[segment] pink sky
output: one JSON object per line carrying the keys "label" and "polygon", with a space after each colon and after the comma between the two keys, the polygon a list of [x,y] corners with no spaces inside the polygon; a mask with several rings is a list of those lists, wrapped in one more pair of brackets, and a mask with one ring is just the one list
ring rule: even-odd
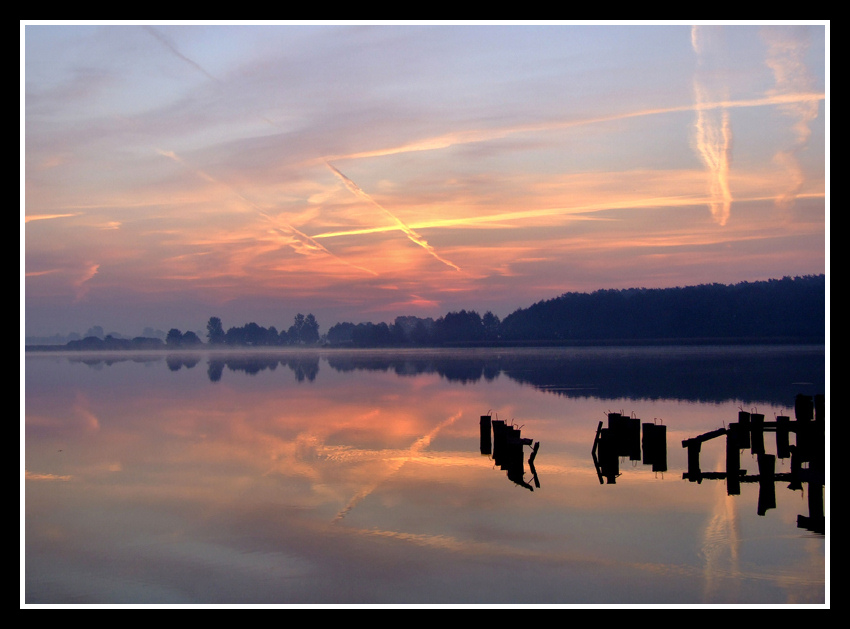
{"label": "pink sky", "polygon": [[297,312],[314,312],[324,332],[337,321],[391,321],[398,315],[438,316],[463,308],[505,316],[514,310],[568,291],[738,282],[826,272],[828,261],[828,24],[645,25],[183,24],[58,25],[22,23],[22,292],[27,336],[86,331],[92,325],[134,336],[145,327],[202,330],[209,316],[220,316],[226,327],[252,322],[285,329]]}

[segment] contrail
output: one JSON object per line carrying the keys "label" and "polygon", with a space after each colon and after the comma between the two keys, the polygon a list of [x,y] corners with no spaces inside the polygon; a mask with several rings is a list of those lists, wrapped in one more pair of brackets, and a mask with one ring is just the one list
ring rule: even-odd
{"label": "contrail", "polygon": [[[729,219],[732,197],[728,182],[731,147],[731,130],[728,111],[724,108],[720,108],[720,118],[719,125],[716,116],[710,116],[710,110],[701,105],[708,101],[705,97],[705,88],[702,84],[698,73],[694,81],[697,117],[696,126],[696,141],[698,153],[709,172],[710,180],[709,190],[712,199],[709,205],[713,217],[722,227]],[[702,35],[699,27],[693,26],[691,30],[691,43],[701,65],[703,61]]]}
{"label": "contrail", "polygon": [[25,216],[25,223],[28,223],[32,221],[42,220],[46,220],[60,218],[64,218],[80,216],[82,213],[66,213],[64,214],[53,214],[31,215]]}
{"label": "contrail", "polygon": [[700,101],[684,105],[664,107],[570,120],[553,121],[508,127],[460,131],[423,139],[396,146],[353,153],[325,156],[324,161],[335,161],[378,157],[422,151],[438,150],[460,145],[491,141],[518,134],[552,131],[642,117],[687,112],[708,112],[714,110],[778,106],[809,106],[816,107],[818,102],[825,99],[825,94],[821,92],[804,91],[791,93],[775,94],[757,98],[733,100],[727,99]]}
{"label": "contrail", "polygon": [[219,79],[214,76],[197,63],[180,52],[172,42],[170,41],[157,30],[149,26],[144,26],[142,27],[152,35],[165,46],[175,55],[190,65],[210,79],[216,82],[220,82]]}
{"label": "contrail", "polygon": [[720,225],[725,225],[730,215],[732,196],[728,183],[731,146],[731,131],[728,111],[722,111],[719,129],[715,121],[710,119],[703,110],[698,110],[696,126],[696,138],[698,150],[703,162],[708,169],[711,178],[709,188],[711,197],[710,208],[712,215]]}
{"label": "contrail", "polygon": [[385,213],[394,220],[398,228],[405,233],[410,240],[423,248],[436,259],[446,265],[458,271],[461,271],[460,267],[448,260],[442,258],[430,244],[422,237],[391,212],[378,203],[351,180],[328,162],[324,161],[326,165],[336,176],[340,178],[348,189],[357,196],[366,201]]}
{"label": "contrail", "polygon": [[311,251],[324,253],[347,265],[375,276],[379,275],[375,271],[356,265],[341,258],[330,251],[321,244],[291,225],[282,222],[271,216],[253,202],[231,186],[218,180],[201,170],[190,166],[172,151],[167,151],[156,149],[158,153],[182,165],[206,181],[226,187],[232,193],[247,204],[272,225],[272,229],[278,233],[291,239],[287,244],[298,253],[303,253],[304,249]]}

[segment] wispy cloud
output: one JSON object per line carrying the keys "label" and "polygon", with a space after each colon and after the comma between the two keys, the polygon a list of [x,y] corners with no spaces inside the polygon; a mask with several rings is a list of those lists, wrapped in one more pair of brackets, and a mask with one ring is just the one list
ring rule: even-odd
{"label": "wispy cloud", "polygon": [[[766,63],[774,73],[775,87],[770,93],[775,96],[779,96],[811,89],[813,81],[803,58],[809,46],[804,32],[791,27],[764,28],[761,33],[768,46]],[[781,192],[777,202],[778,207],[787,208],[794,202],[805,181],[803,170],[799,165],[798,156],[806,147],[811,133],[811,123],[818,117],[819,101],[799,101],[784,103],[780,108],[794,121],[792,127],[794,138],[789,148],[776,154],[774,160],[786,173],[787,186]]]}
{"label": "wispy cloud", "polygon": [[97,263],[90,262],[81,271],[79,275],[73,282],[75,290],[74,302],[80,302],[85,298],[89,291],[90,287],[88,283],[92,278],[96,276],[100,267],[101,266]]}

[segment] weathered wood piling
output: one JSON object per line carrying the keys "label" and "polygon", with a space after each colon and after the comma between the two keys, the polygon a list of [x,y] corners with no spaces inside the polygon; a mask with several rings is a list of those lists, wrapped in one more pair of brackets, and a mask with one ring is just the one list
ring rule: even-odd
{"label": "weathered wood piling", "polygon": [[[763,414],[738,412],[738,422],[682,441],[682,447],[687,449],[687,471],[682,478],[698,483],[705,479],[726,479],[728,495],[739,495],[741,482],[759,482],[758,515],[764,515],[768,510],[776,507],[775,482],[789,480],[788,489],[804,489],[804,483],[808,485],[809,516],[798,516],[798,527],[824,533],[823,490],[825,482],[825,395],[809,396],[800,394],[795,397],[795,421],[786,416],[777,416],[773,422],[765,421]],[[726,472],[705,472],[700,469],[700,453],[703,442],[726,435]],[[740,468],[740,452],[747,447],[757,458],[759,471],[757,476],[747,476],[746,471]],[[775,431],[776,455],[765,452],[764,432]],[[789,459],[791,471],[787,473],[776,473],[776,459]],[[789,443],[792,432],[795,436],[795,444]]]}
{"label": "weathered wood piling", "polygon": [[480,418],[480,451],[482,455],[490,455],[492,452],[491,429],[491,415],[482,415]]}

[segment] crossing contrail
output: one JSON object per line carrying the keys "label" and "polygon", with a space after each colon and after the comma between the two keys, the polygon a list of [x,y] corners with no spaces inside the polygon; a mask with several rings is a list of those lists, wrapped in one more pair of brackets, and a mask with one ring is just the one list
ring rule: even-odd
{"label": "crossing contrail", "polygon": [[320,243],[291,225],[271,216],[255,203],[228,184],[219,181],[207,173],[189,165],[172,151],[157,149],[158,153],[184,166],[203,179],[209,182],[226,187],[232,193],[252,208],[272,225],[273,231],[291,239],[287,244],[300,254],[304,250],[324,253],[347,265],[375,276],[379,275],[375,271],[356,265],[334,254]]}
{"label": "crossing contrail", "polygon": [[422,247],[431,255],[436,259],[446,265],[458,271],[462,270],[457,265],[439,255],[433,247],[420,235],[411,228],[395,215],[377,202],[350,179],[329,163],[330,162],[324,161],[328,168],[339,178],[352,193],[371,204],[388,215],[396,224],[397,228],[401,230],[412,242]]}

